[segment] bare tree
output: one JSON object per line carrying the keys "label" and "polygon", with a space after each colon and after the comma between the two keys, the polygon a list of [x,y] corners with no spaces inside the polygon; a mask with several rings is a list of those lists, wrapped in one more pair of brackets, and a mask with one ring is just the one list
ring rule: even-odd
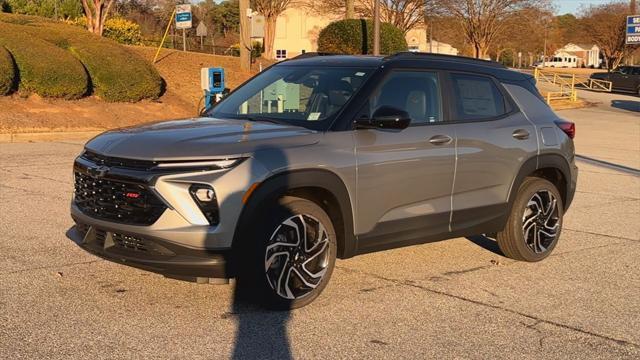
{"label": "bare tree", "polygon": [[345,19],[351,19],[355,18],[355,0],[345,0],[345,9],[346,7],[345,14]]}
{"label": "bare tree", "polygon": [[82,4],[83,8],[87,21],[87,29],[91,32],[100,36],[102,36],[104,25],[114,0],[82,0]]}
{"label": "bare tree", "polygon": [[636,46],[625,46],[626,17],[630,8],[628,4],[621,2],[612,2],[602,5],[592,6],[586,9],[582,17],[582,24],[592,40],[600,49],[603,55],[606,67],[610,70],[616,68],[621,62],[626,54],[632,51]]}
{"label": "bare tree", "polygon": [[[405,33],[424,21],[426,8],[426,4],[425,0],[380,0],[380,18],[382,22],[390,23],[398,27]],[[373,18],[373,14],[374,0],[301,0],[295,3],[316,14],[323,15],[329,14],[339,16],[346,13],[345,18],[353,18],[357,17],[366,18]],[[351,1],[354,5],[354,15],[350,16],[349,3]]]}
{"label": "bare tree", "polygon": [[426,3],[437,9],[442,14],[455,18],[461,26],[464,36],[473,49],[473,56],[477,58],[485,58],[488,54],[489,49],[497,35],[505,30],[505,19],[509,17],[514,12],[526,7],[531,7],[545,5],[549,2],[546,0],[426,0]]}
{"label": "bare tree", "polygon": [[292,0],[255,0],[255,7],[257,11],[265,17],[264,42],[264,55],[266,59],[272,60],[274,57],[274,52],[273,50],[275,35],[277,17],[291,5]]}
{"label": "bare tree", "polygon": [[427,4],[432,5],[429,1],[421,0],[365,0],[361,2],[361,10],[360,12],[363,17],[372,18],[374,5],[375,1],[380,1],[380,17],[381,21],[393,24],[405,33],[414,28],[419,24],[424,23],[426,8]]}

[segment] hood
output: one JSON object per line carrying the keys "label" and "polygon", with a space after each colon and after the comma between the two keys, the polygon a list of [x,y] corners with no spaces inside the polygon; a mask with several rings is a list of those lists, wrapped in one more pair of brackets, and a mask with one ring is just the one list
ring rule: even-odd
{"label": "hood", "polygon": [[590,76],[590,78],[599,79],[603,79],[605,78],[610,74],[606,72],[595,72],[597,73],[592,73]]}
{"label": "hood", "polygon": [[209,118],[207,117],[163,122],[108,131],[90,140],[85,146],[89,150],[108,156],[146,160],[187,160],[246,155],[262,149],[275,148],[285,148],[309,145],[319,142],[320,133],[301,127],[243,120],[229,120]]}

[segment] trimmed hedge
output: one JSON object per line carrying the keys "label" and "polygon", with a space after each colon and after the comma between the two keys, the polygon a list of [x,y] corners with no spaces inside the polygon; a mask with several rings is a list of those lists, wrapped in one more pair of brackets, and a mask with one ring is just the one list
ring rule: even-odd
{"label": "trimmed hedge", "polygon": [[13,59],[8,51],[2,46],[0,46],[0,95],[6,95],[13,90],[13,87],[16,81],[16,73],[14,64]]}
{"label": "trimmed hedge", "polygon": [[[20,41],[27,47],[31,47],[30,42],[48,44],[65,55],[80,61],[89,74],[93,93],[105,100],[114,102],[125,101],[132,102],[150,98],[155,99],[161,95],[163,84],[161,77],[154,67],[148,62],[114,41],[93,35],[84,29],[62,23],[35,17],[0,14],[0,23],[2,28],[9,26],[19,27],[18,33],[24,34],[24,39]],[[58,56],[47,55],[47,64],[54,68],[60,66],[56,64]],[[14,54],[18,67],[22,70],[18,57]],[[6,36],[0,33],[0,41]]]}
{"label": "trimmed hedge", "polygon": [[[363,54],[372,54],[373,50],[373,24],[372,20],[357,19],[348,19],[336,21],[331,23],[320,32],[318,40],[318,51],[321,52],[358,55]],[[380,54],[391,54],[402,51],[406,51],[408,47],[405,37],[402,31],[390,23],[380,23]]]}
{"label": "trimmed hedge", "polygon": [[33,92],[44,97],[53,97],[69,99],[77,99],[88,93],[89,78],[82,64],[70,53],[46,41],[34,37],[22,30],[28,26],[22,26],[6,23],[0,25],[0,42],[12,55],[18,68],[20,81],[18,89],[22,92]]}
{"label": "trimmed hedge", "polygon": [[137,101],[148,98],[155,99],[159,97],[162,91],[163,82],[156,69],[149,63],[124,47],[111,40],[96,36],[84,30],[57,23],[42,24],[42,31],[38,34],[33,30],[28,30],[36,35],[46,40],[67,48],[72,53],[83,63],[90,75],[93,87],[94,93],[105,100],[113,102]]}

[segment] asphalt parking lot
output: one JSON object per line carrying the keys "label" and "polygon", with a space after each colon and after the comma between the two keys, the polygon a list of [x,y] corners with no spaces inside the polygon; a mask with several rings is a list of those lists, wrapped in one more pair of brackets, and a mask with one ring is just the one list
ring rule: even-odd
{"label": "asphalt parking lot", "polygon": [[640,358],[640,174],[610,166],[614,164],[640,169],[640,113],[613,105],[613,101],[638,102],[638,98],[609,94],[598,108],[562,111],[560,115],[577,123],[576,152],[593,161],[580,161],[579,185],[574,202],[566,217],[562,236],[553,256],[538,264],[515,262],[500,255],[494,242],[481,238],[457,239],[366,255],[338,262],[330,283],[323,295],[310,306],[291,312],[268,312],[234,304],[232,285],[200,285],[166,279],[161,276],[106,262],[82,251],[64,235],[73,224],[67,212],[72,190],[71,163],[82,147],[80,142],[63,142],[0,144],[0,358],[28,358],[127,358],[372,358]]}

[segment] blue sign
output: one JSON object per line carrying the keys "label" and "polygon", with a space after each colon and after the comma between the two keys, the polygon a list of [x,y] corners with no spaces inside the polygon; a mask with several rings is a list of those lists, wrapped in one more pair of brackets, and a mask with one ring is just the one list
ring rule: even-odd
{"label": "blue sign", "polygon": [[191,13],[178,13],[176,17],[176,21],[181,22],[187,21],[191,21],[192,20],[192,16]]}
{"label": "blue sign", "polygon": [[191,4],[177,4],[176,9],[175,21],[177,29],[188,29],[192,28],[192,21]]}
{"label": "blue sign", "polygon": [[640,44],[640,15],[627,16],[626,31],[626,44],[629,45],[636,44]]}

